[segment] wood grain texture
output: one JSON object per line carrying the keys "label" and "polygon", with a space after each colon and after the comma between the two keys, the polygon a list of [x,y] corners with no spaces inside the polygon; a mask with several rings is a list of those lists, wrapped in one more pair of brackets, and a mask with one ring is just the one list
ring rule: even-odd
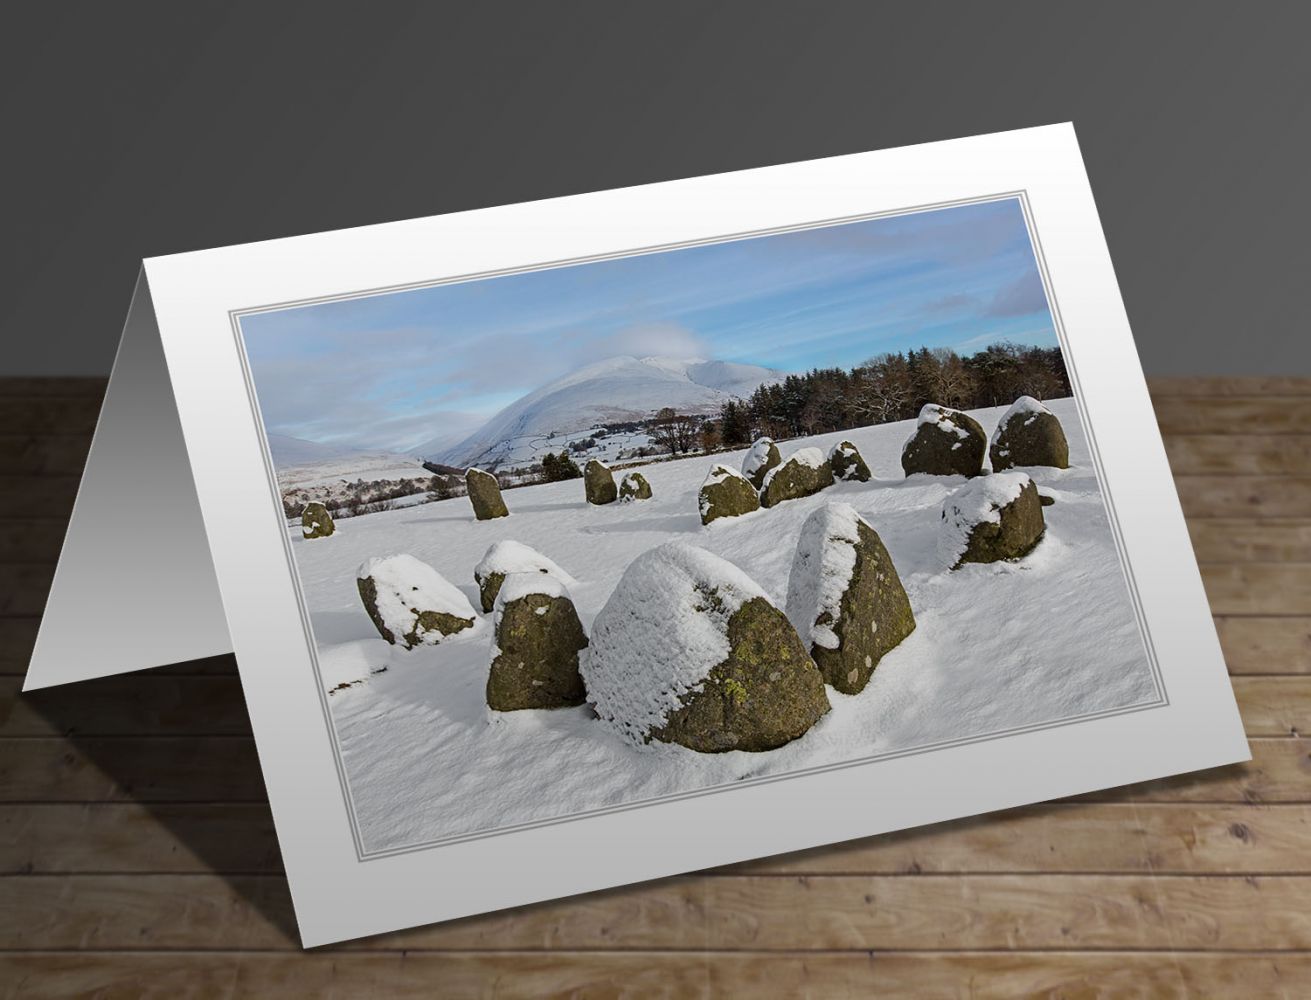
{"label": "wood grain texture", "polygon": [[1311,515],[1311,379],[1151,380],[1154,401],[1254,758],[1248,763],[777,857],[302,953],[298,948],[276,837],[231,656],[23,697],[18,692],[104,387],[103,380],[0,380],[0,727],[0,996],[597,996],[716,997],[1311,996],[1311,738]]}
{"label": "wood grain texture", "polygon": [[1153,400],[1175,396],[1215,397],[1236,396],[1311,396],[1311,376],[1148,376],[1146,380]]}

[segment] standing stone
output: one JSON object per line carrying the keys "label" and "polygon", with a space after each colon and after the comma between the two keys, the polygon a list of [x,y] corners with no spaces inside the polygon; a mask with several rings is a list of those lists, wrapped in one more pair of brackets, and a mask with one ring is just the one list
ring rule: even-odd
{"label": "standing stone", "polygon": [[1008,471],[986,476],[967,484],[944,501],[939,549],[942,559],[953,570],[969,562],[989,562],[1018,559],[1029,553],[1039,542],[1046,528],[1040,496],[1031,478],[1022,472]]}
{"label": "standing stone", "polygon": [[566,587],[571,586],[576,582],[569,574],[545,555],[526,545],[514,540],[501,540],[489,547],[483,558],[474,568],[474,579],[478,587],[482,609],[486,612],[493,611],[497,595],[505,578],[511,574],[524,573],[537,573],[550,575]]}
{"label": "standing stone", "polygon": [[735,470],[723,464],[715,464],[700,488],[698,500],[702,524],[707,525],[718,518],[738,516],[758,510],[760,506],[759,496],[749,480]]}
{"label": "standing stone", "polygon": [[769,471],[780,464],[782,460],[778,447],[773,440],[767,437],[761,437],[755,441],[743,459],[742,473],[758,492],[763,486],[764,480]]}
{"label": "standing stone", "polygon": [[834,473],[824,454],[818,447],[801,448],[789,456],[786,461],[772,469],[766,476],[761,494],[761,506],[772,507],[783,501],[812,495],[834,484]]}
{"label": "standing stone", "polygon": [[589,643],[572,601],[561,583],[549,574],[529,573],[506,576],[496,600],[494,652],[486,687],[487,705],[497,711],[558,708],[583,704],[586,694],[579,668],[579,654]]}
{"label": "standing stone", "polygon": [[331,536],[335,531],[335,523],[323,503],[313,502],[306,505],[302,513],[302,528],[303,538],[308,539],[327,537]]}
{"label": "standing stone", "polygon": [[465,478],[467,490],[477,520],[488,520],[508,516],[509,512],[503,500],[497,479],[494,475],[475,468],[467,469]]}
{"label": "standing stone", "polygon": [[973,418],[962,412],[930,403],[925,405],[919,413],[916,432],[904,443],[901,460],[905,476],[916,474],[976,476],[980,474],[988,442],[984,429]]}
{"label": "standing stone", "polygon": [[606,465],[595,459],[591,459],[586,464],[583,474],[586,498],[588,504],[602,505],[614,502],[617,498],[618,492],[613,475]]}
{"label": "standing stone", "polygon": [[678,744],[698,752],[767,751],[804,735],[829,709],[823,679],[787,618],[742,570],[702,549],[675,541],[647,551],[632,562],[594,623],[591,640],[581,667],[588,695],[602,721],[637,746],[653,740]]}
{"label": "standing stone", "polygon": [[802,527],[789,578],[786,612],[827,682],[846,695],[862,691],[883,656],[899,644],[916,628],[911,606],[889,554],[875,530],[847,503],[829,503],[810,514]]}
{"label": "standing stone", "polygon": [[473,626],[477,620],[476,613],[463,593],[438,573],[434,568],[407,554],[369,559],[357,570],[357,588],[366,611],[382,638],[390,643],[403,645],[408,649],[424,644],[435,645],[447,637]]}
{"label": "standing stone", "polygon": [[640,472],[632,472],[624,476],[619,487],[619,499],[625,502],[650,499],[653,495],[649,483]]}
{"label": "standing stone", "polygon": [[993,471],[998,472],[1018,466],[1046,466],[1064,469],[1069,467],[1069,452],[1068,443],[1059,420],[1046,406],[1033,397],[1021,396],[1005,413],[995,429],[990,445],[989,454]]}
{"label": "standing stone", "polygon": [[870,470],[856,446],[849,441],[844,440],[835,445],[829,452],[828,461],[836,481],[849,481],[868,482],[872,477]]}

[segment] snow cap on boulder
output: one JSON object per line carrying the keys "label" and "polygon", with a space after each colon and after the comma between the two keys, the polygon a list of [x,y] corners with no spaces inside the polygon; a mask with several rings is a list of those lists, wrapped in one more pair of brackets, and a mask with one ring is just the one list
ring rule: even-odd
{"label": "snow cap on boulder", "polygon": [[782,460],[778,447],[770,437],[760,437],[753,443],[743,460],[741,471],[757,491],[763,487],[765,477],[769,471],[780,464]]}
{"label": "snow cap on boulder", "polygon": [[761,493],[761,506],[771,507],[786,500],[809,496],[834,484],[833,470],[821,449],[807,446],[794,452],[784,461],[766,474]]}
{"label": "snow cap on boulder", "polygon": [[496,711],[557,708],[582,704],[586,695],[579,669],[579,653],[589,642],[563,582],[547,573],[511,573],[503,581],[495,601],[492,658],[486,688],[487,706]]}
{"label": "snow cap on boulder", "polygon": [[803,524],[789,577],[786,612],[827,682],[846,695],[862,691],[882,657],[915,630],[915,623],[910,604],[888,552],[874,529],[847,503],[828,503],[811,513]]}
{"label": "snow cap on boulder", "polygon": [[916,432],[903,444],[901,461],[905,476],[916,474],[976,476],[980,474],[988,443],[986,434],[977,421],[963,412],[930,403],[923,406],[917,418]]}
{"label": "snow cap on boulder", "polygon": [[631,472],[624,476],[619,487],[619,499],[623,502],[627,502],[650,499],[653,494],[650,486],[644,475],[639,472]]}
{"label": "snow cap on boulder", "polygon": [[465,478],[468,495],[477,520],[488,520],[508,516],[509,512],[502,497],[498,481],[493,474],[471,467],[466,472]]}
{"label": "snow cap on boulder", "polygon": [[595,459],[591,459],[586,463],[583,476],[586,500],[589,504],[602,505],[614,502],[617,498],[618,492],[613,475],[607,465]]}
{"label": "snow cap on boulder", "polygon": [[707,525],[718,518],[738,516],[758,510],[760,506],[759,494],[747,478],[728,466],[715,463],[700,488],[698,499],[702,524]]}
{"label": "snow cap on boulder", "polygon": [[776,748],[804,734],[829,708],[823,680],[789,621],[769,600],[759,586],[734,565],[702,549],[676,541],[644,552],[632,562],[593,624],[591,643],[581,660],[588,695],[602,720],[628,741],[639,746],[654,740],[675,743],[700,752],[761,751]]}
{"label": "snow cap on boulder", "polygon": [[367,613],[382,637],[390,643],[404,645],[407,649],[423,644],[437,644],[447,637],[473,626],[477,619],[476,613],[463,593],[431,567],[407,553],[368,559],[357,570],[357,587]]}
{"label": "snow cap on boulder", "polygon": [[479,589],[482,608],[486,613],[493,610],[497,594],[507,576],[518,573],[538,573],[552,576],[566,586],[572,586],[575,582],[572,577],[554,562],[533,548],[514,540],[502,540],[490,546],[482,559],[474,568],[474,579]]}
{"label": "snow cap on boulder", "polygon": [[1023,472],[1008,471],[985,476],[967,484],[945,499],[942,509],[939,551],[944,564],[954,569],[968,562],[989,562],[1018,559],[1032,550],[1043,536],[1045,525],[1040,497],[1031,478]]}
{"label": "snow cap on boulder", "polygon": [[867,482],[872,478],[871,472],[856,446],[850,441],[844,440],[833,446],[827,458],[835,480]]}
{"label": "snow cap on boulder", "polygon": [[1004,414],[994,431],[990,445],[989,454],[993,471],[998,472],[1018,466],[1047,466],[1064,469],[1069,467],[1069,452],[1068,443],[1059,420],[1046,406],[1032,396],[1020,396]]}
{"label": "snow cap on boulder", "polygon": [[306,505],[302,513],[302,533],[304,539],[311,539],[331,536],[335,531],[335,524],[327,509],[322,503],[313,502]]}

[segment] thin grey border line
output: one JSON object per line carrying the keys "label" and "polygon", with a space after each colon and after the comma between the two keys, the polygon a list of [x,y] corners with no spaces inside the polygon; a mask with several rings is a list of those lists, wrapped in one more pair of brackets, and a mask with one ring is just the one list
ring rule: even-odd
{"label": "thin grey border line", "polygon": [[[1026,188],[1001,193],[732,234],[464,275],[230,310],[229,317],[257,427],[268,484],[296,595],[304,634],[333,751],[359,863],[438,847],[692,798],[751,785],[769,783],[888,760],[1168,706],[1169,701],[1120,530],[1096,442],[1086,412],[1083,395],[1033,219]],[[546,270],[822,228],[1015,198],[1021,208],[1066,366],[1070,370],[1082,425],[1088,437],[1096,475],[1157,693],[1155,701],[910,748],[773,775],[763,775],[604,808],[463,834],[372,852],[364,850],[347,772],[341,757],[340,742],[321,677],[317,649],[303,589],[277,487],[277,481],[239,320],[244,316]]]}

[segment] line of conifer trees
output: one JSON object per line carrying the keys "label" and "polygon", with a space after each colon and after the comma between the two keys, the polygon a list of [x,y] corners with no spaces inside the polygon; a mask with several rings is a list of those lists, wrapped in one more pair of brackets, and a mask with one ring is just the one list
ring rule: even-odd
{"label": "line of conifer trees", "polygon": [[719,431],[725,446],[746,444],[761,434],[781,438],[818,434],[913,418],[925,403],[932,402],[964,410],[1009,404],[1023,394],[1045,399],[1071,395],[1070,381],[1060,349],[999,343],[964,357],[949,348],[921,349],[878,355],[849,370],[840,368],[817,369],[758,387],[746,402],[728,401],[721,410]]}

